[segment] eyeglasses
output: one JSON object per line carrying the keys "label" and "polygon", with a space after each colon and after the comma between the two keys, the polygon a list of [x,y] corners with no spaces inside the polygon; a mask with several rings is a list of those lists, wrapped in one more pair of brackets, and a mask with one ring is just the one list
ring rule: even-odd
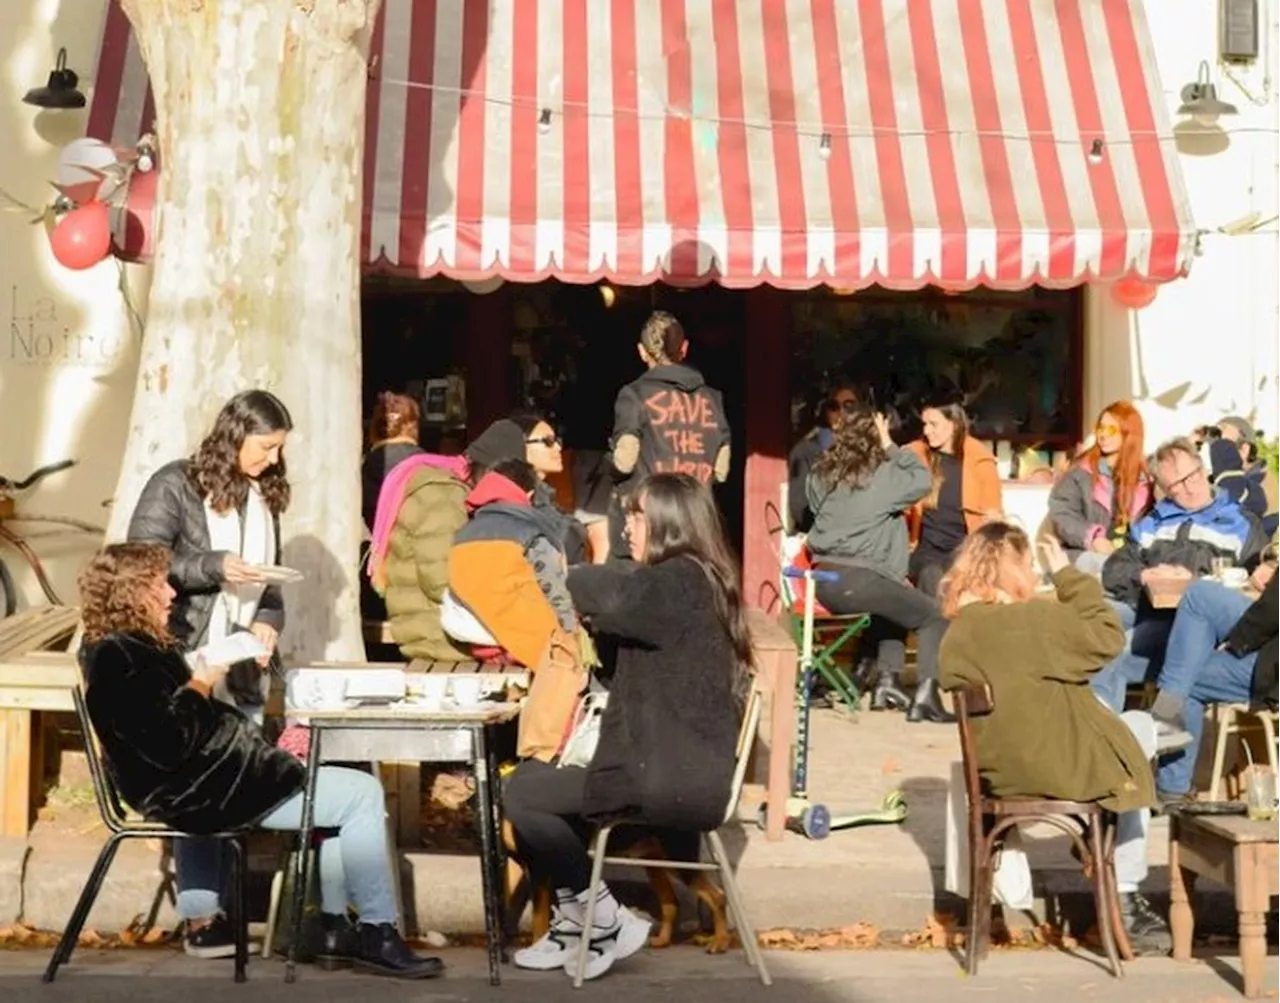
{"label": "eyeglasses", "polygon": [[525,439],[526,444],[539,444],[549,448],[555,448],[561,445],[561,441],[559,437],[555,435],[548,435],[540,437]]}
{"label": "eyeglasses", "polygon": [[1181,478],[1171,482],[1164,488],[1166,494],[1172,494],[1176,491],[1180,491],[1186,489],[1190,481],[1199,476],[1203,475],[1203,465],[1197,464],[1193,469]]}
{"label": "eyeglasses", "polygon": [[1096,428],[1097,435],[1114,436],[1118,435],[1122,432],[1117,424],[1099,424]]}

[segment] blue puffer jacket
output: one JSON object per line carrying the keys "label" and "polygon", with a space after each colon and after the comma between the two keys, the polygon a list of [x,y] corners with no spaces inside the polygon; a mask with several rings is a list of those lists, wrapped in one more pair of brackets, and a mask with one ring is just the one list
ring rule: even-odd
{"label": "blue puffer jacket", "polygon": [[1166,498],[1157,503],[1151,512],[1132,527],[1129,541],[1106,561],[1102,574],[1103,587],[1114,597],[1136,608],[1142,593],[1141,572],[1147,568],[1163,564],[1185,567],[1196,576],[1209,574],[1213,557],[1229,557],[1238,565],[1250,568],[1256,564],[1267,542],[1261,523],[1225,492],[1217,491],[1210,505],[1192,513]]}

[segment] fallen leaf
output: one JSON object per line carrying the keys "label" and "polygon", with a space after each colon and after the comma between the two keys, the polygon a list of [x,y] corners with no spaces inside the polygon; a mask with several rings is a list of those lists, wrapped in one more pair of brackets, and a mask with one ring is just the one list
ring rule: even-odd
{"label": "fallen leaf", "polygon": [[91,929],[81,932],[78,942],[80,946],[87,947],[98,947],[106,945],[106,940],[96,931]]}
{"label": "fallen leaf", "polygon": [[900,765],[897,761],[890,757],[884,759],[880,768],[882,775],[891,775],[900,773],[902,769]]}

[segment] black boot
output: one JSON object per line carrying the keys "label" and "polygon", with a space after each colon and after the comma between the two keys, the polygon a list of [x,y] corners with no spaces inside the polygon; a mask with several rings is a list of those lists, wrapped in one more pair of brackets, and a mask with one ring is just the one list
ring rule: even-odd
{"label": "black boot", "polygon": [[910,699],[899,687],[896,675],[888,672],[881,672],[877,677],[869,705],[870,711],[905,710],[910,703]]}
{"label": "black boot", "polygon": [[952,723],[956,720],[953,715],[946,711],[941,702],[939,685],[937,679],[927,679],[919,682],[906,716],[908,722],[917,723],[924,721],[935,723]]}
{"label": "black boot", "polygon": [[444,964],[439,958],[418,956],[411,951],[392,923],[372,924],[360,923],[356,929],[358,940],[358,952],[353,959],[355,970],[369,973],[407,979],[420,979],[437,977],[444,973]]}
{"label": "black boot", "polygon": [[316,963],[325,970],[335,970],[348,967],[352,964],[353,959],[360,954],[361,941],[355,926],[346,915],[322,914],[322,937],[315,954]]}
{"label": "black boot", "polygon": [[1168,954],[1172,947],[1171,934],[1165,918],[1159,915],[1140,892],[1119,894],[1121,918],[1135,954],[1139,956],[1163,956]]}

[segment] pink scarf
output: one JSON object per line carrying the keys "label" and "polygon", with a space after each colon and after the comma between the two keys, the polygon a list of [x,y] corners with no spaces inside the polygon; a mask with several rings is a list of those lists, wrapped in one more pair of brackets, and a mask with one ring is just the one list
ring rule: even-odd
{"label": "pink scarf", "polygon": [[419,453],[402,460],[386,476],[379,492],[367,566],[367,573],[376,592],[384,596],[386,587],[386,559],[391,533],[403,503],[406,490],[413,475],[425,466],[442,470],[461,481],[466,481],[470,467],[465,456],[447,456],[435,454]]}

